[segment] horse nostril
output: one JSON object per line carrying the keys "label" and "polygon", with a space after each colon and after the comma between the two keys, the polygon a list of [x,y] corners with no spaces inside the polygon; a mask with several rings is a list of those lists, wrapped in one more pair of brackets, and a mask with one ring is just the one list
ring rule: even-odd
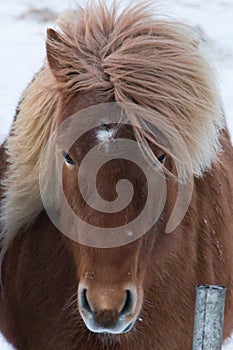
{"label": "horse nostril", "polygon": [[128,289],[119,291],[117,293],[113,293],[114,289],[104,289],[98,292],[88,289],[83,286],[79,286],[78,299],[81,314],[84,319],[91,319],[95,322],[103,327],[108,328],[111,326],[116,324],[120,319],[133,314],[134,309],[136,305],[136,299],[137,295],[136,290],[132,289]]}
{"label": "horse nostril", "polygon": [[92,313],[92,311],[89,304],[87,297],[87,289],[84,288],[81,292],[80,295],[80,302],[82,307],[86,312],[91,313]]}
{"label": "horse nostril", "polygon": [[121,310],[120,315],[123,316],[123,315],[131,313],[133,308],[133,294],[130,290],[126,290],[126,297],[125,302]]}

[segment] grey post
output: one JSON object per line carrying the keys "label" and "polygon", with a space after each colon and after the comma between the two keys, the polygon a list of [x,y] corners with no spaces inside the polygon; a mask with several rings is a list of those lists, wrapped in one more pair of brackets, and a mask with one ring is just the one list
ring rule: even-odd
{"label": "grey post", "polygon": [[221,350],[222,342],[222,338],[224,319],[224,310],[225,304],[226,288],[222,286],[198,286],[196,289],[196,297],[195,318],[194,331],[193,346],[193,350]]}

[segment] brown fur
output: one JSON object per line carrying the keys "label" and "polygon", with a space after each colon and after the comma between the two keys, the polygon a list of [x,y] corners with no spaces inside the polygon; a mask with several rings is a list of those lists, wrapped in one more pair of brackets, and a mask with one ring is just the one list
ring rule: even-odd
{"label": "brown fur", "polygon": [[[184,26],[166,20],[152,19],[148,4],[130,9],[117,17],[117,8],[113,6],[112,12],[102,4],[91,4],[87,9],[69,13],[61,22],[62,33],[48,31],[47,52],[49,66],[42,69],[25,93],[10,137],[0,150],[1,163],[0,176],[4,181],[1,190],[1,217],[4,258],[2,269],[2,297],[0,301],[0,327],[7,339],[19,350],[60,350],[123,349],[184,350],[191,349],[194,317],[195,284],[221,284],[227,286],[224,338],[228,337],[233,327],[233,209],[232,205],[233,185],[232,146],[222,117],[210,68],[201,55],[190,31]],[[61,123],[68,115],[93,105],[108,101],[133,102],[153,110],[166,121],[170,121],[181,132],[190,153],[195,179],[191,203],[184,219],[172,234],[165,234],[164,230],[176,198],[177,184],[167,176],[168,195],[164,212],[154,227],[142,238],[126,246],[108,249],[99,249],[82,246],[64,237],[52,224],[43,208],[39,195],[38,163],[45,144],[55,125]],[[115,335],[100,335],[89,332],[82,321],[77,302],[77,288],[81,282],[87,286],[89,299],[96,304],[96,317],[104,323],[107,317],[99,307],[103,293],[109,308],[116,309],[124,289],[131,284],[137,287],[137,304],[133,313],[139,312],[142,322],[138,319],[130,333]],[[135,217],[142,208],[145,184],[145,179],[140,171],[131,164],[118,160],[103,169],[97,184],[102,197],[111,200],[114,195],[114,185],[120,178],[128,177],[134,186],[136,200],[124,211],[129,220]],[[64,189],[73,210],[86,219],[107,227],[119,223],[121,216],[107,215],[99,217],[84,204],[76,187],[78,169],[64,167],[63,176]],[[97,143],[92,131],[78,143],[79,155],[71,147],[72,156],[78,165],[86,151]],[[134,130],[120,127],[118,133],[143,143],[143,136]],[[169,154],[164,165],[169,173],[176,175],[173,158]],[[153,138],[145,147],[150,147],[155,158],[162,152]],[[184,182],[188,170],[184,161]],[[159,119],[154,119],[155,126]]]}

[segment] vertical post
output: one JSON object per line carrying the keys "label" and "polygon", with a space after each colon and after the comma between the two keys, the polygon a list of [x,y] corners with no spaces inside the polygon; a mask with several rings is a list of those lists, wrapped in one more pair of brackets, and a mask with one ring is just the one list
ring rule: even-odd
{"label": "vertical post", "polygon": [[222,338],[224,319],[224,310],[225,304],[226,288],[222,286],[197,286],[196,291],[195,323],[194,327],[193,350],[221,350],[222,342]]}

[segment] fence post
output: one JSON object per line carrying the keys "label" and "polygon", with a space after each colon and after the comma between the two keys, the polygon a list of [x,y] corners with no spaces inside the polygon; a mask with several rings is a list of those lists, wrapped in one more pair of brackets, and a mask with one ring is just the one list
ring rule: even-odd
{"label": "fence post", "polygon": [[195,318],[194,331],[193,346],[193,350],[221,350],[222,342],[222,338],[224,319],[224,310],[225,304],[226,288],[222,286],[210,286],[196,286],[196,295]]}

